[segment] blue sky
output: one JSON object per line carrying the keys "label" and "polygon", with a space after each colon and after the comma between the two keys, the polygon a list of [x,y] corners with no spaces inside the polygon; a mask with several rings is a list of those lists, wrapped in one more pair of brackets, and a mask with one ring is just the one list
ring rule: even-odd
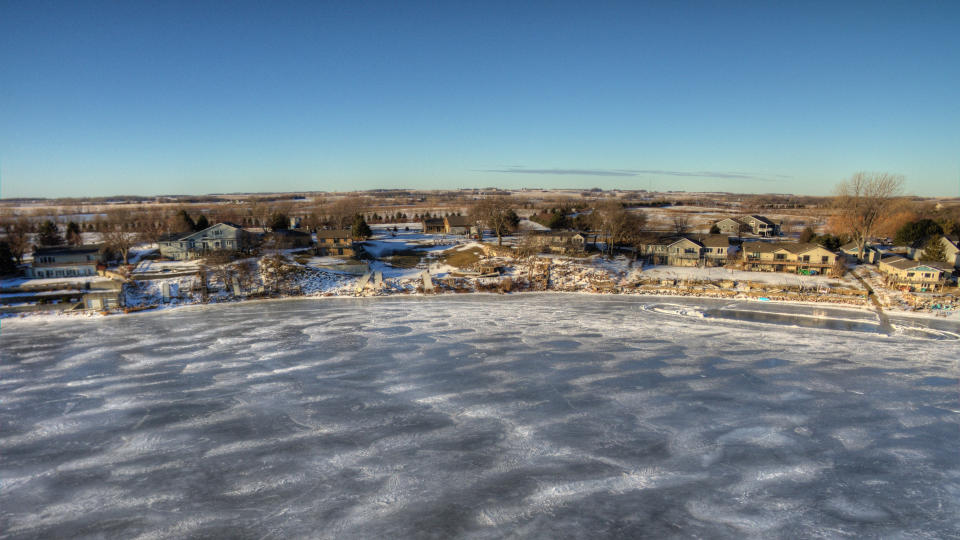
{"label": "blue sky", "polygon": [[380,187],[447,188],[472,187],[607,187],[827,194],[838,181],[859,170],[903,173],[911,193],[960,196],[960,2],[805,2],[791,7],[779,2],[562,3],[558,2],[155,2],[0,2],[0,193],[1,197],[368,189]]}

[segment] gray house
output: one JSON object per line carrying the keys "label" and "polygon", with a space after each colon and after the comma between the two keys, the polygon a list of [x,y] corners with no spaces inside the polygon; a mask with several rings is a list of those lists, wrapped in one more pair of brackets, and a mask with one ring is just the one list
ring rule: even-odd
{"label": "gray house", "polygon": [[255,245],[255,236],[238,225],[222,222],[197,232],[168,235],[158,241],[161,256],[176,260],[182,260],[199,257],[214,251],[247,251]]}
{"label": "gray house", "polygon": [[86,276],[92,276],[97,274],[97,265],[100,261],[100,254],[101,245],[84,245],[80,246],[69,246],[39,247],[34,250],[32,263],[26,270],[26,278],[52,278]]}
{"label": "gray house", "polygon": [[715,223],[722,234],[729,236],[738,236],[742,230],[746,229],[746,225],[737,219],[735,218],[726,218]]}
{"label": "gray house", "polygon": [[753,234],[763,237],[767,237],[780,236],[781,232],[781,226],[779,222],[775,222],[763,216],[757,215],[752,215],[747,217],[742,221],[752,230]]}
{"label": "gray house", "polygon": [[638,244],[638,254],[642,256],[654,264],[663,264],[675,266],[722,266],[726,264],[728,254],[730,249],[728,237],[724,235],[693,235],[683,236],[672,233],[649,233],[643,236]]}

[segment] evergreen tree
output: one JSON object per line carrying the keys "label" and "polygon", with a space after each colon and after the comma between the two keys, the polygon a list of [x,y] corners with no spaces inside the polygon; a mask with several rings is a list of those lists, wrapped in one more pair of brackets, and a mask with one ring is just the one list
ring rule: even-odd
{"label": "evergreen tree", "polygon": [[184,232],[196,230],[194,221],[185,209],[180,209],[176,214],[172,223],[172,227],[175,232]]}
{"label": "evergreen tree", "polygon": [[946,251],[940,236],[935,236],[930,238],[926,244],[923,252],[921,256],[921,260],[928,261],[947,262],[947,258]]}
{"label": "evergreen tree", "polygon": [[194,227],[196,231],[207,229],[210,225],[208,220],[205,215],[200,215],[196,221]]}
{"label": "evergreen tree", "polygon": [[289,217],[285,214],[281,212],[275,212],[270,215],[268,223],[268,227],[273,230],[283,229],[287,229],[289,226]]}
{"label": "evergreen tree", "polygon": [[932,236],[943,234],[943,230],[938,223],[930,219],[922,219],[904,225],[896,231],[894,242],[898,245],[904,245],[918,247],[923,244]]}
{"label": "evergreen tree", "polygon": [[14,260],[14,258],[8,243],[4,241],[5,242],[0,242],[0,275],[12,275],[17,273],[17,266]]}
{"label": "evergreen tree", "polygon": [[360,239],[365,239],[372,236],[372,231],[361,214],[357,214],[354,219],[351,231],[353,238]]}
{"label": "evergreen tree", "polygon": [[720,234],[721,230],[720,229],[716,223],[714,223],[711,227],[709,232],[711,233],[709,234]]}
{"label": "evergreen tree", "polygon": [[58,226],[52,220],[46,220],[39,226],[36,239],[38,244],[44,246],[56,246],[64,244],[64,240],[60,234]]}
{"label": "evergreen tree", "polygon": [[83,243],[81,230],[79,226],[76,222],[72,221],[68,223],[66,233],[66,240],[69,245],[77,246]]}
{"label": "evergreen tree", "polygon": [[799,239],[800,243],[808,243],[812,241],[816,236],[816,235],[812,227],[808,226],[801,232]]}

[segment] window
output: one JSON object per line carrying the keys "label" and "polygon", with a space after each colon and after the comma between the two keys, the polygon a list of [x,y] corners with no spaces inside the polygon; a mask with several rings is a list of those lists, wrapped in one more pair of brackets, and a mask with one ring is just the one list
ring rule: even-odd
{"label": "window", "polygon": [[805,255],[802,257],[802,261],[805,262],[810,262],[810,257],[809,255]]}
{"label": "window", "polygon": [[787,255],[778,253],[779,254],[775,254],[775,259],[779,261],[781,261],[786,260],[786,256]]}
{"label": "window", "polygon": [[824,265],[825,264],[829,263],[829,256],[822,256],[821,261]]}

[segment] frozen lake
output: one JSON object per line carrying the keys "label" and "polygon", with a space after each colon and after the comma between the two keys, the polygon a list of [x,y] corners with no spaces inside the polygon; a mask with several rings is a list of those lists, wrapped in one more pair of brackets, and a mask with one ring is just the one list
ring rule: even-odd
{"label": "frozen lake", "polygon": [[291,300],[200,307],[104,319],[43,322],[3,321],[0,336],[0,535],[4,538],[101,537],[361,538],[642,537],[955,537],[960,534],[960,419],[957,324],[894,320],[886,332],[871,312],[719,301],[560,295],[489,297]]}

